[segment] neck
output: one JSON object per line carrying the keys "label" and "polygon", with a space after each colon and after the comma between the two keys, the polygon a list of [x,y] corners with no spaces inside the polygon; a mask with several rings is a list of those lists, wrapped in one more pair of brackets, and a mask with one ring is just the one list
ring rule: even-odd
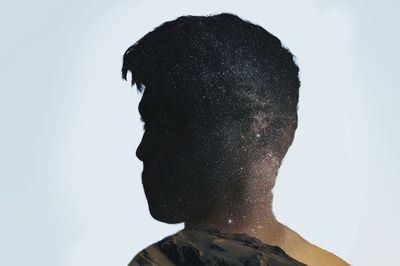
{"label": "neck", "polygon": [[[265,178],[258,178],[246,183],[238,184],[237,189],[228,193],[224,193],[224,196],[218,198],[217,203],[213,204],[213,208],[200,218],[193,219],[185,223],[185,228],[198,229],[207,228],[211,227],[227,233],[243,233],[255,237],[268,244],[278,245],[282,232],[282,225],[276,219],[272,210],[272,200],[271,183]],[[237,195],[241,195],[239,198]]]}

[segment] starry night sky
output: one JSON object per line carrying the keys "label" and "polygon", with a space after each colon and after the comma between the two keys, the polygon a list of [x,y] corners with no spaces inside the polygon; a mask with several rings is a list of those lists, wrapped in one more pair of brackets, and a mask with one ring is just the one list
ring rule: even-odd
{"label": "starry night sky", "polygon": [[[297,106],[300,82],[298,76],[298,68],[289,50],[282,45],[279,39],[261,27],[241,19],[235,15],[225,13],[213,16],[185,16],[165,23],[146,35],[125,52],[122,73],[125,79],[128,71],[132,73],[132,82],[144,94],[138,108],[146,129],[136,154],[143,164],[142,180],[153,218],[171,223],[193,220],[203,220],[210,216],[224,217],[222,223],[234,224],[249,219],[256,205],[260,209],[270,207],[271,191],[282,159],[292,141],[297,124]],[[251,221],[256,226],[262,222]]]}

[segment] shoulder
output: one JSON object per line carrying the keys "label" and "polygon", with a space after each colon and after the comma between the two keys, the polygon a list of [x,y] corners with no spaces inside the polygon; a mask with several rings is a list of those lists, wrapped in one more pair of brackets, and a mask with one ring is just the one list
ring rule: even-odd
{"label": "shoulder", "polygon": [[142,250],[138,253],[136,254],[132,260],[128,265],[129,266],[146,266],[161,265],[172,266],[174,265],[163,253],[159,248],[158,246],[158,242],[156,243],[151,245]]}
{"label": "shoulder", "polygon": [[165,266],[180,265],[266,265],[267,262],[274,265],[299,266],[303,264],[287,255],[283,250],[278,247],[268,245],[253,237],[243,234],[230,234],[211,229],[207,230],[198,230],[186,229],[167,237],[156,243],[146,248],[137,254],[128,266],[143,266],[161,265]]}
{"label": "shoulder", "polygon": [[287,239],[291,243],[286,246],[287,251],[283,248],[289,255],[298,260],[310,266],[314,265],[335,266],[345,266],[350,265],[342,259],[330,252],[309,242],[303,238],[297,233],[288,227],[284,226],[287,228]]}
{"label": "shoulder", "polygon": [[310,251],[311,254],[313,258],[312,261],[313,261],[315,265],[338,266],[348,266],[349,264],[334,254],[328,251],[313,244],[309,243],[308,243]]}
{"label": "shoulder", "polygon": [[[173,266],[177,264],[173,262],[177,260],[179,255],[186,256],[185,252],[189,250],[185,250],[190,247],[189,243],[191,242],[190,235],[184,230],[180,230],[174,234],[170,235],[155,243],[147,247],[136,254],[128,266],[149,266],[158,265]],[[183,247],[180,245],[184,243]]]}

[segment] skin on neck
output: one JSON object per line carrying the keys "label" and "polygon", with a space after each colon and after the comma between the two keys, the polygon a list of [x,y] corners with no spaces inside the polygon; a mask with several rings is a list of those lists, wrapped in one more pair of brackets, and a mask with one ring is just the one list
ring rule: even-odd
{"label": "skin on neck", "polygon": [[268,244],[273,245],[280,245],[283,239],[284,230],[284,226],[277,221],[272,210],[272,200],[273,198],[272,191],[279,166],[276,160],[268,158],[251,163],[248,173],[251,176],[247,178],[242,178],[236,183],[235,187],[217,197],[213,206],[209,209],[205,215],[189,220],[185,222],[185,228],[197,229],[208,228],[214,228],[226,233],[243,233],[255,237]]}
{"label": "skin on neck", "polygon": [[[273,196],[272,191],[279,166],[278,160],[269,159],[263,160],[251,164],[249,173],[251,177],[247,178],[241,178],[237,185],[240,189],[233,189],[230,193],[229,191],[215,201],[213,208],[200,217],[191,219],[185,222],[185,228],[195,229],[214,228],[226,233],[243,233],[256,238],[267,244],[280,247],[291,257],[310,266],[321,265],[350,265],[338,257],[316,246],[309,243],[294,231],[277,221],[272,210],[272,202]],[[238,192],[240,192],[240,196],[238,198]]]}
{"label": "skin on neck", "polygon": [[[294,231],[277,221],[272,210],[272,203],[273,197],[272,190],[284,154],[274,155],[268,152],[263,154],[257,153],[253,145],[243,145],[251,150],[250,157],[243,158],[241,168],[245,172],[240,177],[235,179],[227,184],[220,194],[216,198],[210,208],[197,217],[191,216],[185,223],[185,228],[197,229],[214,228],[226,233],[243,233],[256,238],[269,245],[278,246],[284,250],[289,256],[310,266],[319,265],[349,265],[338,257],[308,242]],[[256,125],[249,135],[258,138],[259,130],[263,126],[263,122],[261,125]],[[288,147],[294,137],[290,135],[285,135]]]}

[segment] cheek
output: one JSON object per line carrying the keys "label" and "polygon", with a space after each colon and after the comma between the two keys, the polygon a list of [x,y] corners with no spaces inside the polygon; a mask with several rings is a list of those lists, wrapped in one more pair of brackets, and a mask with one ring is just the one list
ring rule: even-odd
{"label": "cheek", "polygon": [[242,128],[238,127],[224,127],[220,125],[211,125],[200,127],[198,123],[195,127],[181,129],[174,134],[169,136],[169,145],[165,149],[169,150],[163,161],[164,169],[170,173],[171,179],[167,182],[178,191],[183,194],[188,194],[188,197],[202,197],[209,196],[216,193],[220,193],[234,178],[244,171],[244,162],[247,155],[246,149],[246,145],[240,133]]}
{"label": "cheek", "polygon": [[225,140],[212,138],[204,142],[199,142],[199,144],[194,151],[191,164],[194,168],[195,172],[199,174],[198,186],[201,187],[201,191],[203,191],[211,197],[214,194],[218,194],[223,192],[235,178],[238,174],[238,169],[243,168],[240,156],[240,153],[237,153],[237,148],[231,145]]}

